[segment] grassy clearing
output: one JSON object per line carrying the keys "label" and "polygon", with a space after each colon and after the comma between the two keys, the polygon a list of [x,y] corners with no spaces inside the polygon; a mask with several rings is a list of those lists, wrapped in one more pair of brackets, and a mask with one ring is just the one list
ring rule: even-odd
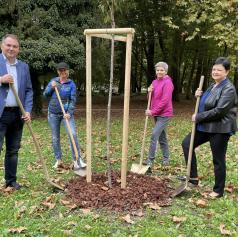
{"label": "grassy clearing", "polygon": [[[213,180],[213,169],[210,150],[207,144],[197,150],[198,156],[199,174],[202,180],[202,187],[198,190],[192,190],[173,200],[172,205],[158,210],[145,209],[141,217],[130,216],[133,224],[126,223],[122,218],[127,213],[110,213],[103,210],[92,210],[72,209],[61,203],[65,198],[63,193],[54,193],[45,181],[32,140],[27,130],[25,128],[20,157],[18,172],[19,182],[27,186],[20,191],[8,194],[3,192],[0,193],[0,236],[81,236],[103,236],[159,237],[167,236],[172,237],[185,236],[189,237],[204,236],[210,237],[227,235],[238,236],[238,192],[238,169],[237,156],[238,140],[236,135],[232,137],[229,143],[227,159],[227,190],[223,198],[216,200],[208,200],[202,196],[203,192],[212,190]],[[175,117],[171,122],[168,130],[170,143],[171,157],[171,166],[165,169],[160,167],[160,153],[158,153],[154,175],[170,176],[172,180],[177,175],[185,174],[184,163],[181,145],[182,138],[191,130],[190,118]],[[39,119],[32,122],[33,129],[39,141],[52,177],[67,180],[74,176],[72,172],[66,172],[58,175],[52,168],[54,162],[48,125],[46,119]],[[106,124],[104,119],[97,118],[93,125],[93,172],[105,171],[106,167],[106,134],[105,130]],[[144,123],[142,118],[134,118],[130,120],[129,143],[129,153],[128,170],[133,162],[138,164]],[[112,157],[114,169],[120,169],[122,119],[115,118],[112,125]],[[68,140],[62,127],[62,139],[64,159],[67,164],[71,162]],[[78,131],[83,154],[85,146],[85,120],[77,120]],[[147,135],[146,150],[147,155],[150,135]],[[151,120],[149,125],[148,134],[153,125]],[[4,186],[4,181],[1,177],[1,185]],[[1,155],[1,167],[3,162],[3,155]],[[3,178],[3,169],[0,173]],[[176,184],[171,181],[171,186]]]}

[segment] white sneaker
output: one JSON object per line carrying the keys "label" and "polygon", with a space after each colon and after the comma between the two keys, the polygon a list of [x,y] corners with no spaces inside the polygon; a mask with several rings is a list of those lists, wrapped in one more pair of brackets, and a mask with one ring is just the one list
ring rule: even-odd
{"label": "white sneaker", "polygon": [[76,160],[73,162],[73,166],[74,170],[80,169],[80,167],[77,161]]}
{"label": "white sneaker", "polygon": [[57,169],[60,165],[62,162],[61,160],[57,160],[53,167],[55,169]]}
{"label": "white sneaker", "polygon": [[76,169],[85,168],[86,166],[86,165],[80,157],[79,161],[74,161],[74,169]]}
{"label": "white sneaker", "polygon": [[79,161],[81,168],[84,168],[88,165],[85,163],[84,162],[80,157]]}

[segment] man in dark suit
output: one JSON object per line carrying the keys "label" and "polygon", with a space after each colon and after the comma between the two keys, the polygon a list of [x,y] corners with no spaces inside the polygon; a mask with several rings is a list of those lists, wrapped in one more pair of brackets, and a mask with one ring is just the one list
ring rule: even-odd
{"label": "man in dark suit", "polygon": [[[30,77],[29,68],[27,64],[17,59],[17,56],[19,52],[19,41],[17,36],[12,34],[7,34],[2,38],[1,47],[2,52],[0,55],[0,153],[5,139],[6,148],[4,166],[5,164],[5,175],[6,187],[12,187],[17,190],[21,188],[21,185],[17,181],[17,175],[18,153],[20,146],[22,135],[24,121],[26,122],[30,121],[31,117],[30,113],[31,113],[33,101],[33,94],[31,81]],[[8,84],[13,83],[26,112],[24,116],[21,113],[14,95]]]}

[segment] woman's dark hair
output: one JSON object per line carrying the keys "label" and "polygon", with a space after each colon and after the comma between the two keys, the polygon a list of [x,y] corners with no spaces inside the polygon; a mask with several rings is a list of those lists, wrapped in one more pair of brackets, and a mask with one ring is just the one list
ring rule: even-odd
{"label": "woman's dark hair", "polygon": [[220,64],[224,66],[222,67],[224,67],[226,71],[230,70],[230,63],[227,58],[223,57],[218,57],[215,61],[213,65],[213,66],[216,65]]}

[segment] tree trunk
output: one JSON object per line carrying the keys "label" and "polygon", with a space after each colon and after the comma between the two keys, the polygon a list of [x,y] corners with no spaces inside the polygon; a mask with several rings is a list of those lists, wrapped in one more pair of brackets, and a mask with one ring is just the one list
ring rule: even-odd
{"label": "tree trunk", "polygon": [[148,36],[153,38],[151,38],[148,41],[148,49],[146,54],[147,62],[147,87],[149,87],[152,82],[153,81],[155,77],[154,62],[154,55],[155,43],[154,38],[152,36]]}
{"label": "tree trunk", "polygon": [[120,52],[119,56],[120,60],[120,67],[119,71],[120,71],[119,79],[120,77],[119,81],[118,92],[119,94],[123,94],[124,92],[124,88],[125,72],[125,53],[126,51],[125,44],[120,44]]}
{"label": "tree trunk", "polygon": [[197,49],[194,54],[194,56],[192,60],[192,64],[190,72],[190,75],[188,79],[188,82],[186,90],[186,99],[190,99],[191,93],[191,88],[193,80],[193,77],[195,69],[197,57]]}
{"label": "tree trunk", "polygon": [[164,42],[164,37],[162,32],[161,29],[158,33],[159,41],[160,48],[163,55],[163,61],[168,62],[168,58],[169,52]]}
{"label": "tree trunk", "polygon": [[196,90],[199,86],[200,78],[202,74],[203,70],[203,59],[204,61],[203,54],[203,53],[200,49],[198,53],[197,65],[197,69],[195,78],[195,82],[193,84],[193,88],[192,93],[194,94]]}
{"label": "tree trunk", "polygon": [[41,89],[41,85],[38,76],[37,72],[31,70],[31,78],[33,90],[33,113],[36,115],[41,115],[42,113],[42,102],[41,95],[42,97]]}
{"label": "tree trunk", "polygon": [[180,83],[180,71],[181,57],[182,51],[180,51],[181,43],[179,31],[174,33],[172,50],[171,57],[171,61],[170,59],[171,65],[170,64],[171,70],[171,76],[173,79],[174,89],[173,96],[173,100],[178,101],[179,101]]}

